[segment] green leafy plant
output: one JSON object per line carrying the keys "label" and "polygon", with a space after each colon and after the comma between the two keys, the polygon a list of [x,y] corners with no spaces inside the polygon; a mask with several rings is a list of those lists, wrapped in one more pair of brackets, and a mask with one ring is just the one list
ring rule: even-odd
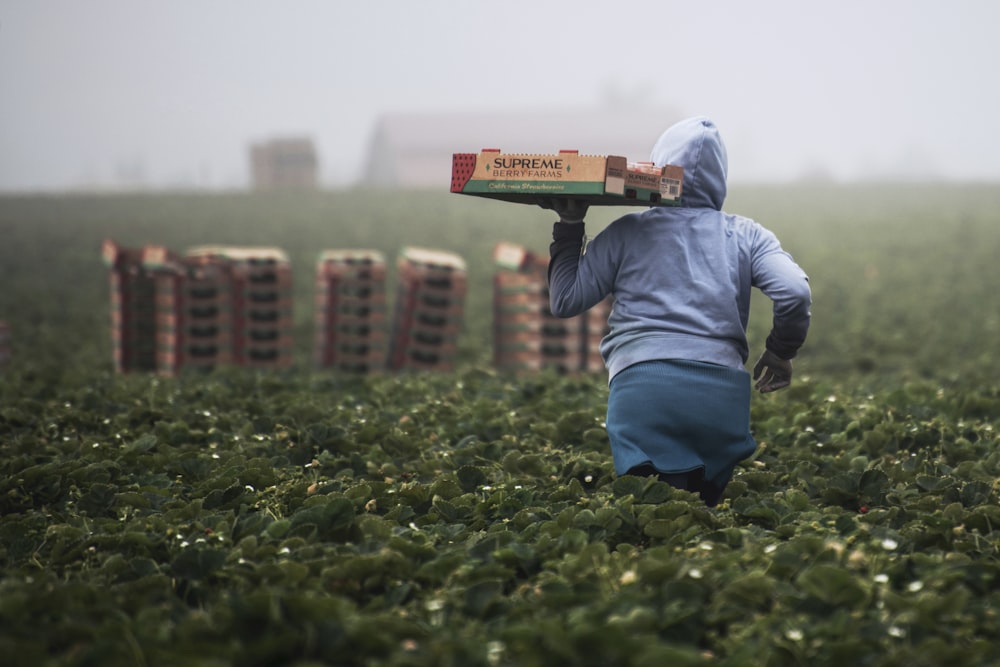
{"label": "green leafy plant", "polygon": [[[533,239],[543,253],[548,232],[544,214],[430,193],[374,198],[368,193],[313,193],[294,200],[247,195],[0,198],[0,263],[19,277],[0,293],[0,318],[12,323],[14,360],[0,375],[0,650],[11,665],[607,665],[994,665],[1000,640],[999,369],[985,342],[997,338],[996,188],[948,186],[947,207],[918,187],[881,188],[761,189],[733,193],[733,204],[774,228],[812,277],[815,326],[789,391],[753,398],[752,421],[759,450],[739,468],[720,507],[708,509],[692,495],[651,480],[613,476],[603,421],[608,382],[602,374],[505,376],[489,366],[490,251],[496,239]],[[206,242],[281,245],[294,257],[299,302],[307,303],[315,247],[375,246],[390,254],[403,244],[435,242],[470,258],[469,310],[460,366],[454,373],[352,376],[312,371],[304,342],[295,369],[270,374],[231,368],[170,378],[111,374],[106,284],[96,251],[102,237],[180,247]],[[751,344],[759,348],[769,321],[764,303],[751,324]],[[300,341],[309,341],[311,312],[295,313]]]}

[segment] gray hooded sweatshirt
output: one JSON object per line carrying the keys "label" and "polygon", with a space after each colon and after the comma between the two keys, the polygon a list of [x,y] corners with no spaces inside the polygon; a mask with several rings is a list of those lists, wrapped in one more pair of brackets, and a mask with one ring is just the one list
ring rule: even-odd
{"label": "gray hooded sweatshirt", "polygon": [[609,328],[600,348],[611,378],[628,366],[648,360],[685,359],[743,369],[749,355],[746,335],[752,286],[758,288],[773,301],[772,329],[764,345],[782,359],[792,359],[805,340],[810,321],[811,293],[807,276],[781,246],[775,235],[751,219],[723,212],[728,164],[725,148],[716,126],[706,117],[683,120],[666,131],[655,144],[650,159],[657,165],[679,165],[685,169],[680,206],[657,206],[618,218],[591,240],[584,251],[584,223],[555,223],[550,251],[549,279],[551,310],[558,317],[577,316],[610,295],[615,298]]}

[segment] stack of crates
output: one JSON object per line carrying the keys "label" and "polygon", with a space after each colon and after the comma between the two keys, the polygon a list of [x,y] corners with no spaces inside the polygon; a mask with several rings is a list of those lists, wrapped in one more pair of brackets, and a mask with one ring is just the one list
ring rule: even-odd
{"label": "stack of crates", "polygon": [[397,274],[398,286],[394,310],[388,362],[388,367],[393,370],[453,370],[458,354],[458,338],[464,322],[464,310],[467,287],[467,273],[465,261],[454,253],[407,246],[400,251],[397,261]]}
{"label": "stack of crates", "polygon": [[323,250],[317,259],[314,310],[314,364],[315,368],[365,373],[385,368],[388,345],[386,314],[386,263],[384,255],[377,250],[361,249],[355,250]]}
{"label": "stack of crates", "polygon": [[616,301],[609,296],[580,316],[582,321],[583,329],[583,347],[580,351],[580,370],[586,373],[603,373],[607,371],[601,352],[601,339],[605,337],[611,329],[607,322]]}
{"label": "stack of crates", "polygon": [[231,360],[234,364],[251,368],[269,369],[290,367],[293,357],[293,301],[291,264],[285,252],[277,248],[255,247],[208,246],[189,249],[185,254],[185,263],[202,268],[218,267],[228,272],[231,283],[231,297],[229,301],[231,324],[227,329],[231,331]]}
{"label": "stack of crates", "polygon": [[160,271],[155,280],[157,370],[164,375],[174,375],[186,368],[208,370],[233,363],[234,347],[232,321],[232,277],[226,265],[170,256],[147,255],[147,265],[154,262],[179,266],[176,271]]}
{"label": "stack of crates", "polygon": [[494,248],[494,260],[498,268],[494,276],[494,364],[499,371],[522,372],[552,369],[562,372],[600,372],[604,367],[599,351],[599,343],[605,332],[610,300],[605,302],[581,315],[570,318],[558,318],[552,314],[547,280],[548,258],[531,253],[519,246],[502,241]]}
{"label": "stack of crates", "polygon": [[494,276],[494,364],[499,370],[517,372],[542,370],[551,368],[564,372],[577,371],[579,366],[579,351],[583,345],[580,333],[583,328],[579,318],[560,319],[551,314],[547,281],[547,258],[530,252],[513,244],[501,242],[494,248],[494,260],[498,268]]}
{"label": "stack of crates", "polygon": [[271,248],[207,247],[192,249],[182,256],[156,244],[128,250],[108,239],[101,250],[110,272],[114,358],[116,372],[153,371],[172,376],[186,368],[208,369],[233,364],[257,368],[288,367],[293,355],[291,269],[285,253]]}
{"label": "stack of crates", "polygon": [[610,330],[608,322],[613,306],[613,298],[608,297],[584,313],[583,318],[584,333],[583,348],[581,352],[581,371],[588,373],[606,373],[606,366],[603,358],[600,353],[600,343]]}
{"label": "stack of crates", "polygon": [[9,324],[5,321],[0,321],[0,368],[2,368],[10,362],[11,356],[11,345],[10,341],[11,337]]}
{"label": "stack of crates", "polygon": [[102,258],[109,270],[111,302],[111,324],[114,366],[117,373],[156,370],[156,331],[154,299],[155,287],[154,277],[143,266],[141,249],[124,248],[108,238],[102,245]]}

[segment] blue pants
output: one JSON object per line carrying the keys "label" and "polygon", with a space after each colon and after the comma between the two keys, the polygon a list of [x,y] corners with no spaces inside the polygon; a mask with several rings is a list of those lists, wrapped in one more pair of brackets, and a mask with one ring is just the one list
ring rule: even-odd
{"label": "blue pants", "polygon": [[747,371],[707,363],[681,360],[659,360],[635,364],[618,373],[611,381],[606,423],[616,472],[620,476],[634,470],[646,475],[653,470],[667,481],[689,480],[686,489],[699,492],[713,506],[732,477],[736,465],[754,452],[756,445],[749,428],[750,380]]}

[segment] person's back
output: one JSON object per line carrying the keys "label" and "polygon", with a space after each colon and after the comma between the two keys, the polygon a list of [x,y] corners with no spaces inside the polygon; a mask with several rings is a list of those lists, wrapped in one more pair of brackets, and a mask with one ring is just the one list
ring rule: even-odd
{"label": "person's back", "polygon": [[751,286],[757,286],[774,301],[776,318],[775,352],[788,360],[804,339],[809,320],[809,288],[807,278],[780,246],[775,236],[752,220],[720,211],[726,195],[727,157],[716,128],[706,119],[697,118],[675,126],[653,148],[654,163],[680,165],[685,169],[680,207],[660,206],[621,217],[592,239],[583,258],[573,251],[582,237],[582,228],[570,224],[556,230],[550,273],[551,310],[558,316],[574,316],[611,294],[616,300],[609,323],[611,331],[600,346],[611,376],[632,364],[651,359],[691,359],[742,369],[749,353],[745,332],[749,316]]}
{"label": "person's back", "polygon": [[660,137],[651,154],[654,164],[683,166],[684,176],[680,206],[660,206],[621,217],[596,236],[584,251],[584,219],[586,204],[559,200],[550,205],[561,215],[553,230],[549,276],[551,311],[561,317],[578,315],[611,294],[615,301],[601,350],[608,368],[610,389],[607,424],[617,474],[654,474],[673,485],[698,492],[709,505],[717,503],[738,462],[750,454],[756,445],[749,431],[749,377],[744,367],[749,353],[746,337],[752,287],[757,287],[773,301],[773,326],[755,370],[761,392],[783,388],[791,382],[791,362],[809,330],[811,295],[807,278],[771,232],[748,218],[722,213],[728,164],[724,145],[714,124],[706,118],[692,118],[672,126]]}

